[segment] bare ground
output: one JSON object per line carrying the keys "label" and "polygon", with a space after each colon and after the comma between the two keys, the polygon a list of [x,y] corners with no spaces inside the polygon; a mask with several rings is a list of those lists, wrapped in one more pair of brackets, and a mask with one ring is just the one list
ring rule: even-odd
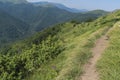
{"label": "bare ground", "polygon": [[105,35],[103,36],[99,39],[97,40],[95,46],[92,50],[93,56],[89,61],[86,65],[85,63],[83,70],[84,68],[84,73],[81,77],[80,80],[99,80],[99,75],[97,71],[96,70],[96,64],[98,60],[99,60],[101,56],[108,44],[108,37]]}

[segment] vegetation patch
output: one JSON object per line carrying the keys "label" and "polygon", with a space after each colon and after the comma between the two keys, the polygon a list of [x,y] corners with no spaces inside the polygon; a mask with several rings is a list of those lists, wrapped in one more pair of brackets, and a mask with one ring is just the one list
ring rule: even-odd
{"label": "vegetation patch", "polygon": [[120,80],[120,75],[119,77],[120,71],[120,45],[119,47],[120,43],[120,36],[119,38],[120,30],[119,23],[116,23],[113,28],[112,28],[108,34],[109,38],[110,36],[109,43],[109,47],[107,48],[102,56],[102,57],[98,62],[97,66],[98,68],[99,73],[100,71],[100,76],[101,80]]}

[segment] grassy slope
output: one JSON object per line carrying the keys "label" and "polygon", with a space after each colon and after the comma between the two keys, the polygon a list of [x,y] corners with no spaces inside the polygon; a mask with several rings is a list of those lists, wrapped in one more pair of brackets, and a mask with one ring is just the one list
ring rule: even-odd
{"label": "grassy slope", "polygon": [[[119,12],[116,14],[111,14],[107,16],[102,17],[92,22],[82,23],[81,24],[71,23],[70,22],[58,25],[57,26],[52,28],[48,28],[48,29],[35,36],[31,39],[29,39],[23,42],[17,43],[14,45],[9,49],[8,50],[8,54],[13,54],[11,55],[7,57],[6,55],[8,61],[6,61],[3,57],[0,58],[2,63],[5,60],[5,64],[4,63],[3,66],[4,69],[4,65],[8,65],[7,69],[8,69],[7,71],[5,67],[5,69],[6,73],[3,73],[3,69],[1,69],[0,70],[2,74],[6,78],[2,78],[7,80],[9,77],[9,75],[12,80],[15,76],[15,79],[13,80],[20,80],[26,77],[27,73],[28,75],[28,79],[25,80],[72,80],[79,79],[79,75],[82,74],[82,65],[87,62],[87,61],[91,56],[91,49],[94,45],[94,43],[96,40],[98,38],[108,30],[108,28],[112,27],[114,23],[120,19],[119,16]],[[12,66],[11,62],[11,60],[15,65],[19,66],[20,67]],[[10,72],[8,70],[12,71],[11,75],[7,74]],[[62,50],[60,49],[62,46],[63,48]],[[56,44],[60,44],[60,47],[59,49],[59,46],[59,45]],[[0,75],[0,77],[3,77],[3,76]],[[16,52],[16,55],[13,55],[15,54]],[[20,77],[20,79],[17,78]],[[23,64],[20,63],[22,62]],[[26,71],[23,70],[25,69]],[[19,53],[19,57],[18,55]]]}
{"label": "grassy slope", "polygon": [[[64,43],[66,48],[57,58],[51,61],[48,64],[44,65],[43,66],[40,71],[36,72],[35,73],[33,76],[28,79],[29,80],[41,80],[39,79],[46,80],[75,80],[79,79],[79,75],[83,74],[82,73],[82,65],[87,62],[87,61],[91,56],[91,49],[94,45],[94,43],[96,40],[98,38],[103,34],[106,32],[107,32],[108,28],[112,27],[118,20],[119,22],[119,15],[120,11],[119,11],[111,13],[107,16],[102,17],[92,22],[88,23],[83,23],[79,24],[74,28],[71,29],[71,25],[69,24],[68,24],[64,26],[69,26],[69,28],[63,28],[65,29],[61,31],[65,31],[60,34],[62,38],[64,38],[65,43]],[[111,76],[108,74],[106,73],[108,75],[109,75],[107,78],[108,78]],[[117,79],[110,79],[112,80],[119,80]],[[102,79],[105,80],[109,80],[109,79]],[[78,34],[81,32],[82,32],[82,34]],[[105,65],[102,61],[103,65]],[[103,77],[104,76],[105,74],[102,75]],[[115,72],[114,74],[117,72],[113,71]],[[113,68],[114,69],[115,65]],[[118,69],[117,67],[116,69]],[[105,70],[104,68],[103,70]]]}
{"label": "grassy slope", "polygon": [[90,49],[94,46],[94,43],[98,37],[99,38],[108,28],[108,27],[104,25],[101,28],[100,24],[102,25],[102,21],[101,23],[98,23],[99,20],[101,20],[101,18],[96,21],[88,23],[82,23],[75,26],[77,27],[73,27],[73,24],[69,23],[66,23],[60,33],[58,34],[61,39],[64,40],[64,45],[66,49],[55,59],[44,65],[39,69],[41,70],[37,70],[33,76],[27,79],[30,80],[54,80],[52,79],[59,80],[73,80],[78,79],[78,77],[82,72],[82,65],[91,57],[91,53]]}
{"label": "grassy slope", "polygon": [[98,66],[97,64],[98,68],[99,71],[101,76],[101,80],[120,80],[120,45],[119,47],[120,43],[120,39],[119,41],[120,37],[119,35],[120,33],[120,24],[119,26],[120,23],[116,23],[109,33],[108,34],[110,37],[109,47],[106,49],[101,59],[100,61],[99,59]]}

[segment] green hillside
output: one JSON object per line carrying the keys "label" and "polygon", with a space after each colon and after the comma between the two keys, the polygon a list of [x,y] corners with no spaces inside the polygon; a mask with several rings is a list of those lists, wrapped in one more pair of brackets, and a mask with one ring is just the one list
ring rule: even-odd
{"label": "green hillside", "polygon": [[119,47],[120,43],[120,39],[119,41],[120,37],[119,38],[120,30],[120,23],[119,22],[114,25],[114,26],[108,34],[109,37],[110,35],[110,38],[109,47],[107,48],[102,56],[102,57],[99,61],[97,65],[98,69],[98,71],[99,71],[101,76],[101,80],[119,80],[120,78],[120,74],[119,76],[120,72],[120,62],[119,64],[120,58],[120,48],[119,50],[120,46]]}
{"label": "green hillside", "polygon": [[[75,80],[79,79],[79,77],[83,72],[82,67],[88,60],[92,55],[91,50],[94,46],[95,41],[103,35],[111,28],[112,28],[114,24],[120,20],[120,11],[119,11],[108,14],[109,15],[105,16],[101,17],[93,21],[78,23],[74,21],[68,22],[61,24],[59,24],[53,27],[48,28],[38,33],[32,37],[24,40],[25,41],[19,41],[1,50],[0,61],[0,70],[1,76],[0,74],[0,79],[5,80],[23,80],[21,79],[30,80]],[[110,32],[111,37],[111,47],[107,50],[105,51],[105,55],[103,55],[103,61],[102,59],[98,65],[98,67],[101,73],[101,79],[104,80],[108,80],[110,76],[111,78],[112,76],[111,80],[119,80],[120,78],[115,76],[120,73],[118,72],[112,73],[109,70],[119,70],[119,67],[112,67],[112,62],[112,61],[116,62],[114,64],[119,66],[119,64],[117,64],[119,56],[115,59],[112,52],[111,51],[111,56],[106,55],[109,53],[109,49],[113,49],[117,47],[118,50],[118,46],[112,46],[112,45],[117,44],[119,44],[119,37],[114,37],[119,34],[119,27],[117,27],[117,31],[115,27],[114,30]],[[111,67],[107,68],[108,70],[106,69],[108,66],[104,63],[110,59],[114,59],[109,63],[108,63]],[[106,67],[104,67],[100,65],[99,64],[102,64]],[[107,79],[104,75],[108,76]],[[106,73],[103,72],[106,70]],[[117,40],[117,42],[113,41]],[[116,51],[113,51],[116,53],[117,49]],[[120,54],[115,54],[118,55]]]}
{"label": "green hillside", "polygon": [[18,19],[17,19],[14,17],[10,15],[4,11],[0,9],[0,47],[2,44],[6,44],[6,43],[14,41],[20,39],[21,37],[25,37],[25,34],[27,37],[29,29],[29,25],[22,21]]}
{"label": "green hillside", "polygon": [[92,10],[94,11],[85,12],[87,13],[91,13],[92,14],[93,13],[97,15],[99,14],[100,16],[101,14],[104,15],[106,14],[109,13],[103,10]]}

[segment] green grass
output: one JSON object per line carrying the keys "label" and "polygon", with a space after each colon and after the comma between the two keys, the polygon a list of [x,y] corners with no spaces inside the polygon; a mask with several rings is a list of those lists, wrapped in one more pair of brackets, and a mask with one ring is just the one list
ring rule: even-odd
{"label": "green grass", "polygon": [[113,28],[112,28],[108,34],[110,37],[109,44],[108,48],[107,48],[102,56],[102,57],[98,62],[97,66],[98,68],[99,73],[100,71],[100,80],[120,80],[120,35],[119,37],[120,33],[120,26],[119,25],[120,23],[116,23],[118,24],[115,24]]}
{"label": "green grass", "polygon": [[[107,32],[109,28],[119,20],[119,16],[117,16],[119,14],[113,14],[118,17],[111,17],[111,14],[110,16],[102,17],[92,22],[83,22],[79,24],[69,22],[67,23],[59,24],[54,27],[49,28],[22,42],[17,43],[10,46],[9,47],[8,49],[4,49],[4,50],[3,54],[6,53],[6,55],[1,55],[0,60],[0,72],[1,74],[0,79],[9,80],[19,80],[23,79],[28,80],[78,80],[80,79],[80,75],[84,72],[82,68],[84,64],[88,62],[88,60],[92,57],[92,53],[91,51],[94,46],[94,44],[98,38],[99,38]],[[113,77],[110,79],[115,80],[119,80],[119,75],[118,77],[119,72],[117,72],[119,69],[119,50],[118,52],[119,46],[119,27],[114,27],[112,31],[110,31],[108,35],[110,35],[111,39],[110,40],[110,46],[103,56],[103,57],[98,64],[98,68],[101,74],[101,79],[106,80],[111,80],[108,78]],[[104,78],[106,77],[107,79]]]}
{"label": "green grass", "polygon": [[[106,24],[101,21],[101,17],[97,20],[92,22],[88,22],[86,23],[84,22],[80,24],[72,23],[70,22],[62,24],[59,24],[52,28],[49,28],[43,32],[35,36],[27,41],[27,39],[24,43],[25,46],[21,45],[22,44],[14,45],[13,44],[12,49],[9,50],[9,54],[13,53],[17,51],[19,53],[21,50],[22,52],[21,56],[17,56],[17,54],[16,53],[15,61],[20,62],[25,62],[25,64],[23,65],[16,63],[14,63],[22,67],[20,67],[20,71],[22,68],[23,73],[21,75],[21,72],[18,76],[20,75],[25,78],[27,79],[24,80],[75,80],[79,79],[80,75],[83,73],[82,68],[84,64],[88,61],[91,56],[91,48],[95,46],[94,45],[95,41],[103,35],[111,26],[110,26],[113,20],[107,23]],[[28,69],[24,72],[23,68]],[[13,73],[16,74],[17,74],[17,70],[15,68],[16,73]],[[18,47],[20,46],[20,50],[18,50]],[[10,65],[10,69],[11,71],[11,67]],[[42,42],[39,41],[43,40],[42,41]],[[11,75],[14,76],[13,74]],[[33,43],[33,47],[32,45]],[[13,61],[14,62],[14,58]]]}
{"label": "green grass", "polygon": [[[27,79],[24,80],[76,80],[78,79],[79,80],[80,76],[83,72],[82,66],[92,57],[92,53],[91,50],[94,46],[94,44],[98,38],[99,38],[104,34],[105,34],[110,27],[114,24],[115,20],[113,18],[108,20],[108,18],[103,17],[91,22],[83,22],[79,24],[69,22],[67,23],[59,24],[54,27],[49,28],[37,34],[31,38],[27,40],[24,41],[23,44],[19,44],[13,45],[9,51],[8,50],[9,55],[15,53],[16,53],[15,59],[9,58],[8,56],[9,61],[6,61],[6,65],[9,63],[7,70],[5,70],[8,74],[9,72],[9,66],[12,73],[13,72],[13,74],[10,75],[10,78],[12,78],[16,77],[16,80],[20,75],[20,79],[25,78]],[[18,71],[17,73],[16,65],[20,67],[19,68],[20,73]],[[11,61],[15,62],[15,66],[10,67],[12,66]],[[5,78],[3,79],[7,79],[9,75],[7,74],[5,74]],[[21,54],[18,57],[18,53],[23,53]],[[2,62],[4,62],[4,60],[2,57]],[[18,73],[19,73],[17,77],[16,74]],[[4,69],[4,64],[2,64],[3,66]],[[12,68],[16,68],[13,70],[12,69]],[[20,63],[23,62],[22,64]],[[19,50],[18,48],[19,46]],[[15,70],[15,74],[14,72]]]}
{"label": "green grass", "polygon": [[89,25],[87,24],[89,23],[85,23],[79,24],[75,27],[72,26],[74,25],[70,23],[66,23],[64,26],[64,27],[58,35],[59,37],[63,42],[63,44],[65,48],[66,49],[55,58],[56,59],[51,60],[47,63],[42,65],[39,70],[37,70],[32,74],[33,75],[26,80],[75,80],[75,79],[77,80],[82,73],[82,67],[87,61],[91,56],[91,49],[94,45],[94,42],[102,35],[108,30],[108,27],[95,26],[97,27],[93,28],[95,24]]}
{"label": "green grass", "polygon": [[[95,33],[89,34],[89,32],[86,33],[81,36],[76,38],[74,42],[76,43],[76,45],[77,46],[73,49],[68,50],[66,53],[67,59],[66,58],[64,66],[55,80],[75,80],[79,79],[79,77],[82,73],[83,72],[82,69],[83,64],[85,64],[91,56],[91,49],[94,45],[94,43],[97,39],[98,38],[103,34],[105,29],[106,29],[108,28],[104,28],[102,29],[98,29],[100,30],[93,32]],[[79,42],[81,43],[79,44],[77,44]]]}
{"label": "green grass", "polygon": [[[65,23],[63,24],[56,27],[56,28],[59,27],[60,30],[57,31],[59,31],[55,36],[61,41],[63,46],[65,49],[60,53],[55,58],[48,61],[40,66],[38,70],[37,68],[32,75],[31,73],[31,78],[29,75],[27,80],[78,80],[80,79],[80,75],[83,73],[82,68],[84,64],[88,61],[91,56],[91,50],[94,46],[95,41],[99,38],[104,34],[105,34],[110,27],[112,27],[115,22],[119,20],[118,15],[118,13],[114,13],[116,14],[111,14],[107,16],[102,17],[92,22],[88,22],[86,23],[84,22],[80,24],[70,23],[71,22]],[[113,15],[115,16],[117,17],[113,17]],[[75,24],[76,26],[73,25]],[[107,80],[109,80],[108,78]]]}

